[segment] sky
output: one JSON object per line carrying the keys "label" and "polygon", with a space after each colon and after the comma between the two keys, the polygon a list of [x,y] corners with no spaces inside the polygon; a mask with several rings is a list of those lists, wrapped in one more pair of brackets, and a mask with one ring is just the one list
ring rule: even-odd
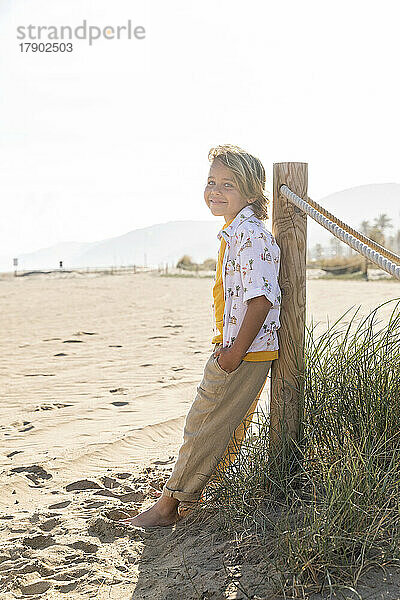
{"label": "sky", "polygon": [[[325,196],[355,186],[376,183],[400,183],[399,138],[400,81],[398,77],[399,38],[396,0],[322,2],[318,0],[211,0],[192,2],[181,0],[90,0],[0,0],[0,110],[0,256],[14,256],[65,241],[89,242],[117,236],[137,228],[175,220],[213,220],[202,198],[208,167],[208,148],[225,142],[239,145],[261,158],[267,172],[267,190],[272,193],[272,169],[275,162],[301,161],[309,164],[309,195],[317,201]],[[84,40],[74,40],[72,53],[21,52],[16,27],[30,25],[78,27],[85,19],[88,25],[113,26],[131,24],[145,28],[145,39],[100,39],[90,45]]]}

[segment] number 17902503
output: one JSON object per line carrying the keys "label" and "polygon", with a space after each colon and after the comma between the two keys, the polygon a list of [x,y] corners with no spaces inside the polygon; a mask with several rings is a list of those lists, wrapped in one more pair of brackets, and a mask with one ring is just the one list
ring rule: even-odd
{"label": "number 17902503", "polygon": [[58,52],[73,52],[73,43],[53,43],[49,42],[45,43],[43,42],[39,43],[31,42],[24,42],[19,44],[20,50],[22,52],[49,52],[53,53]]}

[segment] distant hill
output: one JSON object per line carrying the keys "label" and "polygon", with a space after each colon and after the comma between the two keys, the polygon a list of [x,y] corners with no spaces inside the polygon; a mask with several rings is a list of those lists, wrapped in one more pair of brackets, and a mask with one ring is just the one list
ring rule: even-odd
{"label": "distant hill", "polygon": [[[47,269],[58,268],[59,260],[63,261],[64,268],[73,268],[137,265],[157,266],[162,263],[175,264],[183,254],[188,254],[196,262],[201,262],[207,258],[216,256],[219,244],[216,236],[222,224],[220,220],[213,221],[174,221],[134,230],[120,236],[92,243],[65,242],[31,253],[19,255],[19,268],[24,270],[31,269]],[[395,229],[400,228],[400,184],[389,183],[360,186],[344,190],[320,199],[313,197],[310,190],[311,197],[342,220],[357,228],[362,220],[373,220],[379,213],[385,213],[392,218]],[[308,223],[308,248],[318,243],[327,246],[332,235],[309,218]],[[12,270],[12,257],[1,257],[0,262],[0,270],[7,271]],[[271,221],[267,220],[267,227],[271,229]]]}
{"label": "distant hill", "polygon": [[[147,227],[135,230],[120,236],[92,243],[63,243],[31,253],[19,255],[18,260],[18,268],[23,270],[32,269],[49,269],[58,268],[61,259],[65,269],[91,267],[138,265],[157,266],[162,263],[175,264],[184,254],[188,254],[196,262],[201,262],[207,258],[214,257],[218,250],[217,234],[221,227],[221,221],[176,221]],[[0,261],[0,269],[10,271],[13,260],[9,259],[5,265],[5,260]]]}

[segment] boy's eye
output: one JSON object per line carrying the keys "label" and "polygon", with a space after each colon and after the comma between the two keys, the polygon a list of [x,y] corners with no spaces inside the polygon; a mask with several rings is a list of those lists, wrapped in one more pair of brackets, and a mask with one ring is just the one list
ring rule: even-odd
{"label": "boy's eye", "polygon": [[[227,182],[223,184],[225,185],[224,186],[229,188],[233,188],[234,187],[233,184]],[[207,182],[207,185],[215,185],[215,181],[211,180]]]}

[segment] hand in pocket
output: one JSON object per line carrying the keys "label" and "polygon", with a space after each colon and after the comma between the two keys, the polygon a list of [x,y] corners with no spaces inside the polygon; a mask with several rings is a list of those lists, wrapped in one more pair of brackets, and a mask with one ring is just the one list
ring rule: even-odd
{"label": "hand in pocket", "polygon": [[229,374],[238,368],[242,361],[241,357],[236,354],[232,349],[228,348],[222,348],[214,351],[214,356],[217,360],[219,365],[222,370]]}

